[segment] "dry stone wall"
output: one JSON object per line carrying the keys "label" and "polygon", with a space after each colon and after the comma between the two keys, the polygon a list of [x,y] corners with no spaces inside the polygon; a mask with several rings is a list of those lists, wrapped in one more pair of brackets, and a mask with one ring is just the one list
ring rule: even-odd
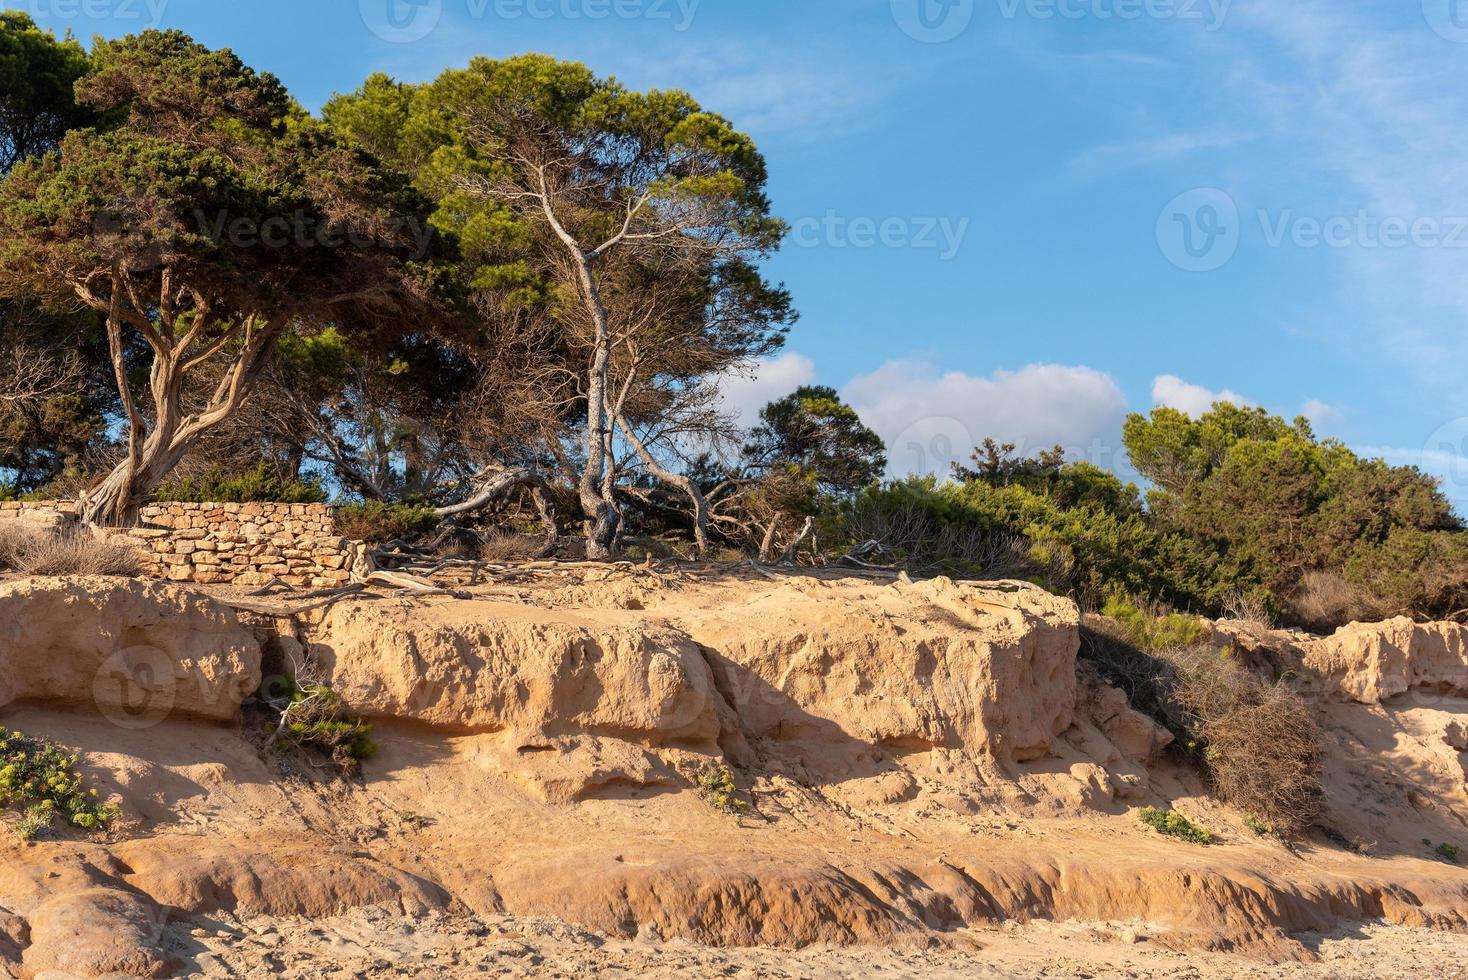
{"label": "dry stone wall", "polygon": [[[138,549],[146,575],[174,582],[260,586],[276,579],[294,586],[329,587],[349,582],[350,547],[348,541],[336,534],[334,507],[318,504],[224,503],[161,503],[142,508],[140,527],[115,533]],[[38,526],[56,525],[74,515],[74,506],[67,502],[0,502],[0,528],[8,521]]]}

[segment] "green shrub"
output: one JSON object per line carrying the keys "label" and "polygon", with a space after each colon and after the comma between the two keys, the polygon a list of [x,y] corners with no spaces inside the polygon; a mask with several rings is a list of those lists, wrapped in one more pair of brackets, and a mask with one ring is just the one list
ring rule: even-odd
{"label": "green shrub", "polygon": [[286,677],[280,701],[283,705],[281,721],[275,738],[276,742],[319,750],[330,756],[337,765],[350,771],[377,753],[370,724],[349,712],[339,694],[324,684]]}
{"label": "green shrub", "polygon": [[16,829],[28,840],[44,833],[57,818],[70,825],[91,831],[104,829],[120,815],[116,807],[98,803],[96,790],[86,788],[76,768],[79,760],[47,740],[28,737],[19,732],[0,729],[0,805],[10,808],[24,808],[24,815]]}
{"label": "green shrub", "polygon": [[1120,628],[1127,642],[1141,650],[1150,652],[1201,643],[1209,638],[1211,631],[1199,617],[1171,611],[1145,611],[1134,599],[1115,591],[1102,606],[1101,614],[1115,621]]}
{"label": "green shrub", "polygon": [[301,480],[283,477],[263,461],[253,469],[236,473],[215,469],[200,477],[171,480],[160,486],[155,499],[164,502],[207,503],[278,503],[295,504],[324,503],[329,497],[320,483],[314,480]]}
{"label": "green shrub", "polygon": [[741,814],[750,811],[750,804],[740,796],[731,770],[727,767],[718,767],[703,772],[698,779],[699,790],[706,800],[717,809],[730,814]]}
{"label": "green shrub", "polygon": [[336,512],[336,526],[338,534],[348,539],[379,543],[402,539],[410,539],[433,530],[443,521],[430,508],[407,504],[388,504],[378,501],[368,501],[361,503],[338,504]]}
{"label": "green shrub", "polygon": [[1282,836],[1274,826],[1256,817],[1252,814],[1245,814],[1244,819],[1245,826],[1257,836],[1271,838],[1278,838]]}
{"label": "green shrub", "polygon": [[1201,845],[1213,844],[1213,836],[1205,829],[1193,823],[1177,811],[1164,811],[1151,807],[1140,810],[1138,816],[1141,821],[1161,834]]}
{"label": "green shrub", "polygon": [[1457,864],[1462,850],[1456,845],[1444,842],[1438,845],[1434,852],[1442,858],[1452,863]]}

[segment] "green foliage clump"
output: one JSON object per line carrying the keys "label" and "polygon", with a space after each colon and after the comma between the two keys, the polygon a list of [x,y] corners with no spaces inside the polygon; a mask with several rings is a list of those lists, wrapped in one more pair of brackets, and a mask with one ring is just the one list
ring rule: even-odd
{"label": "green foliage clump", "polygon": [[698,784],[700,792],[709,803],[718,810],[732,814],[740,814],[748,812],[751,808],[749,802],[740,796],[731,770],[726,766],[707,770],[698,776]]}
{"label": "green foliage clump", "polygon": [[[1291,610],[1296,621],[1321,628],[1341,625],[1342,610],[1358,609],[1377,618],[1397,615],[1438,616],[1460,609],[1468,597],[1468,534],[1435,480],[1414,467],[1396,467],[1359,457],[1337,440],[1318,440],[1306,419],[1288,422],[1261,409],[1244,409],[1222,402],[1196,420],[1168,407],[1128,418],[1123,438],[1134,466],[1156,486],[1148,495],[1149,512],[1156,531],[1180,534],[1217,555],[1240,585],[1256,584],[1267,591],[1276,607]],[[1353,594],[1336,609],[1313,600],[1304,586],[1319,572],[1342,577]]]}
{"label": "green foliage clump", "polygon": [[326,491],[318,481],[283,476],[264,461],[252,469],[232,473],[216,468],[199,477],[172,480],[160,485],[156,499],[165,502],[202,503],[270,503],[299,504],[324,503],[329,499]]}
{"label": "green foliage clump", "polygon": [[377,753],[370,724],[349,712],[340,695],[324,684],[287,677],[284,682],[282,718],[274,741],[319,750],[329,755],[337,765],[346,770],[352,770]]}
{"label": "green foliage clump", "polygon": [[1139,811],[1139,819],[1162,835],[1175,837],[1185,841],[1206,846],[1213,843],[1214,838],[1207,830],[1193,823],[1177,811],[1163,811],[1153,807],[1146,807]]}
{"label": "green foliage clump", "polygon": [[408,539],[429,532],[442,522],[442,518],[435,514],[432,508],[405,503],[391,504],[373,500],[360,503],[338,504],[336,512],[336,532],[347,539],[379,543],[402,539]]}
{"label": "green foliage clump", "polygon": [[1171,611],[1147,612],[1134,599],[1119,593],[1113,593],[1102,607],[1101,614],[1115,622],[1128,642],[1138,649],[1149,652],[1198,644],[1208,639],[1211,631],[1199,617]]}
{"label": "green foliage clump", "polygon": [[1246,814],[1243,821],[1246,827],[1257,836],[1276,839],[1282,836],[1275,826],[1256,817],[1252,814]]}
{"label": "green foliage clump", "polygon": [[[1090,464],[1078,463],[1042,471],[1006,472],[996,484],[981,478],[962,483],[938,483],[933,477],[911,478],[869,489],[841,508],[827,539],[850,543],[868,531],[873,515],[883,515],[895,538],[907,539],[918,565],[950,570],[948,574],[981,575],[989,557],[983,548],[974,549],[976,540],[1019,542],[1024,567],[1010,577],[1022,577],[1058,594],[1071,596],[1088,609],[1099,608],[1113,592],[1154,597],[1179,607],[1219,609],[1237,585],[1215,555],[1178,534],[1160,534],[1152,529],[1137,488]],[[923,529],[919,534],[900,533],[915,517]]]}
{"label": "green foliage clump", "polygon": [[1436,847],[1435,853],[1447,861],[1454,863],[1458,863],[1461,851],[1460,847],[1451,843],[1443,842]]}
{"label": "green foliage clump", "polygon": [[26,840],[32,839],[46,832],[58,818],[70,825],[91,831],[104,829],[120,815],[117,807],[99,803],[96,790],[87,788],[77,769],[78,759],[47,740],[28,737],[19,732],[0,729],[0,806],[25,809],[24,816],[16,828]]}

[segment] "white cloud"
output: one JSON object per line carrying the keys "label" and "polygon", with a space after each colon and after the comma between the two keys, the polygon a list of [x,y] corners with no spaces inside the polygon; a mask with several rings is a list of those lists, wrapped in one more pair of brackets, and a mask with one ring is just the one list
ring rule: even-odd
{"label": "white cloud", "polygon": [[1236,131],[1223,129],[1210,129],[1193,132],[1175,132],[1128,141],[1099,144],[1088,148],[1071,159],[1066,166],[1066,174],[1080,180],[1094,179],[1127,170],[1176,160],[1198,152],[1229,149],[1251,138]]}
{"label": "white cloud", "polygon": [[788,352],[773,358],[761,360],[743,370],[728,374],[720,382],[724,408],[735,415],[741,427],[748,429],[758,423],[759,411],[770,402],[786,396],[801,386],[811,384],[815,376],[815,366],[810,358],[795,352]]}
{"label": "white cloud", "polygon": [[1338,408],[1317,399],[1310,399],[1304,403],[1301,409],[1301,414],[1309,420],[1318,433],[1322,429],[1337,426],[1344,422],[1344,413]]}
{"label": "white cloud", "polygon": [[1207,413],[1215,403],[1226,402],[1242,407],[1255,407],[1255,403],[1228,389],[1216,392],[1199,385],[1191,384],[1173,375],[1161,375],[1154,380],[1152,394],[1154,404],[1175,409],[1195,418]]}
{"label": "white cloud", "polygon": [[1126,465],[1120,446],[1120,431],[1127,407],[1124,395],[1111,376],[1087,367],[1035,364],[1016,371],[996,371],[991,377],[979,377],[955,371],[940,374],[930,363],[913,360],[893,360],[871,373],[854,377],[843,389],[843,397],[887,443],[892,475],[916,473],[946,476],[952,462],[966,462],[977,442],[986,437],[1015,444],[1026,454],[1057,444],[1066,447],[1070,459],[1086,459],[1107,469]]}

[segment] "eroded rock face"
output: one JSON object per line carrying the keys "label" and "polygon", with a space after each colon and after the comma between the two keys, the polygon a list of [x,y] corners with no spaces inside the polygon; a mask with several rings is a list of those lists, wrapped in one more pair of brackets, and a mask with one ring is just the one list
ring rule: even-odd
{"label": "eroded rock face", "polygon": [[1380,623],[1368,624],[1354,623],[1342,628],[1330,637],[1303,643],[1305,666],[1319,676],[1321,698],[1329,700],[1350,700],[1365,704],[1376,704],[1419,687],[1445,694],[1468,695],[1468,627],[1447,623],[1418,624],[1409,618],[1403,617]]}
{"label": "eroded rock face", "polygon": [[873,585],[794,578],[783,588],[744,606],[691,613],[682,619],[686,630],[706,649],[721,691],[745,737],[833,744],[850,742],[910,750],[941,748],[981,753],[1008,760],[1032,759],[1049,753],[1054,738],[1070,726],[1075,706],[1079,615],[1074,603],[1025,585],[960,584],[943,578],[915,584]]}
{"label": "eroded rock face", "polygon": [[455,733],[499,736],[484,749],[485,764],[510,775],[533,795],[555,803],[614,786],[678,785],[678,772],[696,771],[720,757],[746,762],[752,741],[778,748],[808,770],[829,776],[880,767],[881,757],[939,749],[1009,761],[1046,756],[1056,736],[1070,726],[1075,705],[1078,614],[1074,604],[1026,585],[960,585],[944,579],[917,584],[793,577],[782,584],[736,593],[695,594],[667,609],[551,608],[482,600],[432,605],[380,602],[337,605],[312,629],[312,658],[352,709],[374,719],[412,721]]}
{"label": "eroded rock face", "polygon": [[237,715],[242,699],[260,688],[261,642],[230,610],[203,594],[150,581],[119,578],[23,578],[0,585],[0,707],[15,702],[52,702],[96,709],[124,726],[150,724],[175,714],[227,721]]}
{"label": "eroded rock face", "polygon": [[520,733],[532,752],[535,738],[569,734],[612,735],[643,742],[700,741],[711,744],[718,731],[712,675],[699,649],[685,634],[654,623],[619,625],[492,602],[468,602],[456,607],[441,607],[434,618],[425,621],[422,606],[363,604],[337,606],[326,618],[311,651],[334,687],[355,710],[369,717],[411,720],[454,731]]}

